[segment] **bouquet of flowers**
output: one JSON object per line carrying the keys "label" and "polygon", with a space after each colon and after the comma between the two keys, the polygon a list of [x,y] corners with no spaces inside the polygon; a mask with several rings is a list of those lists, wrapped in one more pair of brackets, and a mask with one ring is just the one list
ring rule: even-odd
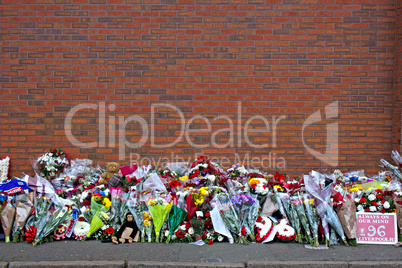
{"label": "bouquet of flowers", "polygon": [[200,217],[195,217],[190,220],[191,226],[193,227],[195,238],[196,241],[203,240],[204,228],[205,220]]}
{"label": "bouquet of flowers", "polygon": [[235,164],[237,165],[234,165],[229,169],[227,171],[228,174],[231,179],[234,179],[243,183],[244,183],[247,178],[249,172],[247,170],[244,166],[240,166],[240,164]]}
{"label": "bouquet of flowers", "polygon": [[329,200],[333,186],[333,181],[323,189],[321,190],[320,186],[317,184],[311,176],[306,176],[305,179],[306,190],[312,195],[316,198],[315,201],[317,213],[321,219],[322,225],[323,226],[326,239],[326,245],[329,245],[329,228],[328,224],[330,224],[338,234],[346,246],[348,246],[344,232],[341,224],[337,215],[333,209],[329,204]]}
{"label": "bouquet of flowers", "polygon": [[[237,236],[234,237],[238,236],[242,239],[244,244],[248,245],[248,242],[245,237],[243,231],[243,235],[242,232],[242,223],[238,217],[238,216],[234,207],[234,206],[229,197],[226,193],[222,193],[217,195],[217,206],[222,219],[225,223],[229,230]],[[240,239],[238,242],[240,243]]]}
{"label": "bouquet of flowers", "polygon": [[145,242],[145,235],[149,236],[148,237],[148,242],[152,242],[152,235],[153,229],[152,218],[148,210],[148,208],[145,201],[139,201],[136,199],[133,201],[130,200],[129,205],[130,212],[131,212],[136,222],[137,226],[141,232],[141,242]]}
{"label": "bouquet of flowers", "polygon": [[160,196],[161,197],[150,199],[149,199],[147,204],[151,215],[153,220],[156,237],[155,239],[156,243],[159,243],[160,233],[162,227],[171,210],[172,206],[170,202],[169,195],[168,197]]}
{"label": "bouquet of flowers", "polygon": [[61,148],[59,149],[52,149],[48,152],[41,156],[37,159],[33,161],[33,167],[36,173],[43,177],[49,179],[53,178],[62,173],[64,169],[68,164],[67,156]]}
{"label": "bouquet of flowers", "polygon": [[187,212],[184,210],[180,208],[175,204],[173,206],[169,215],[168,223],[169,229],[169,235],[166,241],[166,244],[168,244],[174,232],[186,218],[187,216]]}
{"label": "bouquet of flowers", "polygon": [[115,231],[115,229],[111,226],[107,224],[105,225],[103,225],[99,230],[95,232],[94,236],[96,240],[106,240],[111,239]]}
{"label": "bouquet of flowers", "polygon": [[390,196],[386,196],[381,189],[374,189],[374,188],[364,192],[362,197],[361,198],[357,198],[355,199],[356,203],[356,208],[358,212],[364,211],[365,212],[379,212],[384,213],[391,212],[395,212],[395,206],[393,198]]}
{"label": "bouquet of flowers", "polygon": [[40,225],[40,229],[38,228],[37,230],[35,239],[33,243],[33,246],[35,246],[39,243],[43,242],[43,239],[52,233],[59,225],[63,223],[66,219],[69,220],[68,217],[70,213],[67,207],[62,207],[64,208],[60,208],[56,209],[53,213],[48,214],[44,217],[44,221],[40,222],[46,224]]}
{"label": "bouquet of flowers", "polygon": [[310,231],[309,222],[303,205],[303,201],[301,200],[300,195],[296,196],[292,196],[291,198],[291,202],[293,206],[293,207],[297,213],[297,215],[302,225],[305,232],[305,234],[309,243],[312,244],[314,244],[313,243]]}
{"label": "bouquet of flowers", "polygon": [[112,223],[113,230],[114,229],[118,229],[119,227],[119,223],[120,219],[119,215],[121,215],[122,214],[120,210],[121,209],[122,201],[123,190],[120,187],[116,188],[111,187],[110,189],[111,197],[111,215],[110,220]]}
{"label": "bouquet of flowers", "polygon": [[290,222],[296,233],[296,242],[300,243],[304,242],[302,240],[301,228],[300,227],[300,222],[296,211],[290,200],[290,198],[289,194],[285,193],[282,193],[281,196],[281,200],[285,209],[287,214],[289,217]]}
{"label": "bouquet of flowers", "polygon": [[319,246],[318,237],[318,224],[319,222],[315,207],[314,199],[308,196],[310,195],[307,194],[303,194],[302,197],[306,210],[306,215],[308,219],[312,235],[313,243],[314,248]]}

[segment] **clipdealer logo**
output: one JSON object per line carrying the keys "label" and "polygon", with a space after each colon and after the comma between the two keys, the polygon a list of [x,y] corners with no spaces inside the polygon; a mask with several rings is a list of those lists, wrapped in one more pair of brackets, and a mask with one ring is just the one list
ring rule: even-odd
{"label": "clipdealer logo", "polygon": [[[134,114],[128,117],[114,115],[116,107],[113,103],[107,106],[105,102],[99,102],[99,104],[94,104],[86,103],[75,106],[69,111],[65,119],[64,127],[66,136],[70,143],[75,146],[81,148],[106,148],[104,147],[114,148],[119,147],[119,160],[126,160],[126,148],[136,149],[141,148],[146,142],[150,141],[150,147],[158,149],[171,148],[180,142],[186,141],[193,148],[203,149],[204,148],[215,148],[219,149],[226,148],[242,147],[244,141],[248,147],[260,149],[269,148],[277,148],[277,126],[286,116],[282,115],[277,117],[273,116],[270,120],[261,115],[255,115],[243,120],[241,102],[237,102],[237,112],[234,118],[222,115],[212,118],[208,118],[202,115],[197,115],[190,118],[186,118],[182,111],[176,106],[168,104],[155,104],[151,106],[151,110],[149,121],[140,116]],[[319,111],[307,118],[303,125],[302,132],[302,142],[307,151],[318,159],[332,166],[338,165],[338,123],[329,124],[327,128],[327,152],[323,154],[308,147],[304,140],[304,132],[307,127],[319,121],[324,120],[321,116],[321,112]],[[79,116],[80,112],[89,110],[98,110],[98,141],[88,142],[80,142],[73,134],[73,118]],[[167,109],[176,114],[175,118],[180,126],[177,137],[172,141],[168,143],[163,143],[157,142],[155,115],[158,108],[164,108],[165,113]],[[134,124],[138,125],[141,132],[136,142],[128,141],[126,135],[126,129],[129,124]],[[335,119],[338,115],[338,101],[326,106],[325,111],[326,119]],[[192,138],[195,132],[210,134],[211,142],[202,144],[195,143]],[[251,132],[258,133],[269,133],[264,136],[270,141],[257,144],[253,142],[249,135]],[[225,133],[228,138],[227,142],[222,144],[218,142],[218,138]],[[212,127],[214,123],[226,127],[212,132]],[[263,128],[254,129],[248,128],[254,124],[263,125]],[[203,128],[196,129],[192,128],[200,124],[195,122],[202,122]],[[106,115],[108,111],[114,113],[108,116],[109,123],[107,124]],[[241,124],[244,120],[244,126]],[[268,156],[271,157],[271,151]],[[118,135],[115,134],[117,130]]]}

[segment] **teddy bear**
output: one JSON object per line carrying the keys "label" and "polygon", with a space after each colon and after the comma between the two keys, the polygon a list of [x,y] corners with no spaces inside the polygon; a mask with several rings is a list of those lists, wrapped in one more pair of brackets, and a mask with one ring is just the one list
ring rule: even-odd
{"label": "teddy bear", "polygon": [[121,165],[118,163],[114,162],[110,162],[106,164],[106,172],[101,174],[101,177],[99,181],[99,184],[103,184],[106,185],[108,184],[108,180],[112,178],[115,174],[117,174],[119,170]]}

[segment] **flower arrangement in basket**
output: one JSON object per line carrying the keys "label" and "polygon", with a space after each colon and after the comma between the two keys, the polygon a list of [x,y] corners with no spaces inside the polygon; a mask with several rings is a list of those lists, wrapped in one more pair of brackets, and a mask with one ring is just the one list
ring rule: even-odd
{"label": "flower arrangement in basket", "polygon": [[47,179],[52,179],[56,177],[63,172],[65,167],[68,165],[68,161],[67,156],[63,150],[64,149],[58,148],[60,149],[52,149],[48,152],[44,154],[37,159],[33,161],[33,166],[36,173],[43,177]]}

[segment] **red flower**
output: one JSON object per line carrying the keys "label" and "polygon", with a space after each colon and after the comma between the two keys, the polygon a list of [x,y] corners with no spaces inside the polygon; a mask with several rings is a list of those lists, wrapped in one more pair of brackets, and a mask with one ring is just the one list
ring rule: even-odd
{"label": "red flower", "polygon": [[387,202],[385,200],[381,200],[382,204],[383,203]]}
{"label": "red flower", "polygon": [[372,202],[373,207],[374,206],[378,206],[378,203],[376,202]]}
{"label": "red flower", "polygon": [[361,198],[359,202],[360,203],[365,203],[367,200],[365,198]]}
{"label": "red flower", "polygon": [[27,243],[28,242],[33,242],[35,240],[37,229],[33,226],[29,226],[29,227],[25,233]]}
{"label": "red flower", "polygon": [[262,217],[260,216],[258,216],[256,220],[256,222],[262,222]]}
{"label": "red flower", "polygon": [[210,217],[210,213],[208,211],[205,215],[205,217]]}
{"label": "red flower", "polygon": [[174,180],[170,182],[169,185],[170,188],[175,188],[180,186],[181,184],[179,181],[175,180]]}
{"label": "red flower", "polygon": [[244,226],[243,227],[241,231],[241,235],[243,236],[246,236],[247,234],[247,232]]}
{"label": "red flower", "polygon": [[195,176],[199,175],[200,171],[198,170],[197,169],[194,173],[194,175],[197,175]]}
{"label": "red flower", "polygon": [[213,244],[213,240],[209,240],[211,241],[208,241],[208,245],[212,245]]}
{"label": "red flower", "polygon": [[177,239],[178,237],[179,239],[184,237],[185,236],[184,232],[182,232],[179,230],[177,231],[176,232]]}
{"label": "red flower", "polygon": [[382,190],[380,189],[376,189],[375,192],[380,193],[382,193]]}
{"label": "red flower", "polygon": [[369,212],[371,211],[367,208],[366,210],[365,208],[365,212]]}
{"label": "red flower", "polygon": [[381,210],[381,213],[385,213],[386,211],[383,207]]}
{"label": "red flower", "polygon": [[204,169],[203,171],[204,173],[208,173],[211,172],[210,169],[206,168],[208,169]]}
{"label": "red flower", "polygon": [[382,199],[383,199],[383,196],[382,195],[378,195],[377,198]]}
{"label": "red flower", "polygon": [[106,233],[109,234],[113,234],[114,230],[112,227],[108,227],[106,230]]}
{"label": "red flower", "polygon": [[53,152],[56,153],[57,151],[57,149],[53,149]]}

